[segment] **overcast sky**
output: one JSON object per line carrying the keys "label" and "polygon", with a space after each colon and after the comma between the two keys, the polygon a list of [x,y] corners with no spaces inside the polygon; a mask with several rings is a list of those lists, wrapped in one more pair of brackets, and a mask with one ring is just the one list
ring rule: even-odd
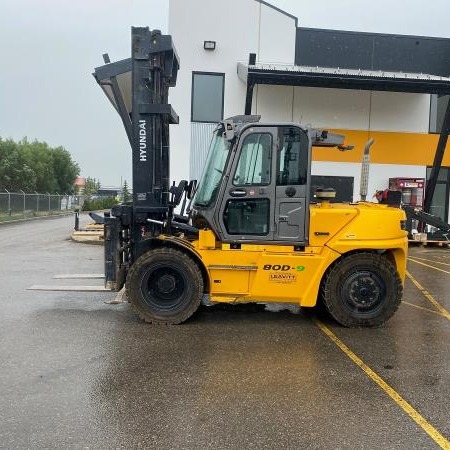
{"label": "overcast sky", "polygon": [[[0,137],[18,139],[25,137],[46,141],[53,146],[61,145],[69,150],[82,169],[82,175],[96,177],[105,185],[120,185],[121,178],[131,181],[131,154],[121,121],[104,96],[91,75],[93,68],[102,64],[102,53],[108,51],[112,61],[130,56],[130,26],[146,26],[168,31],[168,0],[0,0]],[[449,16],[450,0],[404,0],[400,2],[389,0],[273,0],[271,3],[298,17],[299,26],[390,33],[450,37]],[[224,14],[224,20],[231,20],[237,10],[230,14]],[[228,1],[223,0],[224,12]]]}
{"label": "overcast sky", "polygon": [[112,60],[130,57],[130,29],[132,25],[159,28],[166,32],[168,27],[168,2],[161,0],[0,0],[0,137],[18,139],[25,137],[46,141],[53,146],[63,145],[80,165],[83,175],[99,178],[103,185],[120,185],[121,177],[131,182],[131,151],[120,119],[91,75],[95,66],[103,65],[102,54],[108,52]]}

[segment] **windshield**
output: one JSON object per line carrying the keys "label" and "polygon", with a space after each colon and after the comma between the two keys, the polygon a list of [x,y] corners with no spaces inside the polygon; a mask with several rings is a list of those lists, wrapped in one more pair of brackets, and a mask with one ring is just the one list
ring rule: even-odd
{"label": "windshield", "polygon": [[215,131],[211,142],[205,166],[200,180],[199,187],[195,196],[194,205],[206,207],[211,205],[216,199],[223,175],[225,166],[229,153],[230,143],[223,137],[223,126],[221,128]]}

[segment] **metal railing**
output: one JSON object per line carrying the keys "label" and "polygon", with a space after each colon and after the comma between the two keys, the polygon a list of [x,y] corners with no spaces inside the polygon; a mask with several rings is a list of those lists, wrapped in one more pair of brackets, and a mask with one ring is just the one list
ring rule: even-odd
{"label": "metal railing", "polygon": [[67,194],[51,194],[16,192],[5,191],[0,193],[0,220],[7,220],[17,218],[22,218],[56,214],[60,214],[66,211],[69,212],[82,207],[84,200],[84,196],[71,195]]}

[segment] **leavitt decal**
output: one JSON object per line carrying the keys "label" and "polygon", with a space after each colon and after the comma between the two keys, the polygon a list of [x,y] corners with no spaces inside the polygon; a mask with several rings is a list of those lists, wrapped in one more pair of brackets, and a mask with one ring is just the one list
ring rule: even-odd
{"label": "leavitt decal", "polygon": [[296,274],[288,273],[274,273],[269,275],[269,281],[271,282],[287,284],[291,283],[295,283],[297,280],[297,276]]}

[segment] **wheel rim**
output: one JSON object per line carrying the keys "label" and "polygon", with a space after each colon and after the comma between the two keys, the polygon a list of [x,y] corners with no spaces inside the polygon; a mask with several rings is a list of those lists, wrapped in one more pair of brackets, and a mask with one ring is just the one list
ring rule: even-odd
{"label": "wheel rim", "polygon": [[342,285],[341,294],[347,308],[357,315],[372,315],[382,306],[386,293],[386,288],[382,278],[375,273],[370,271],[359,271],[352,274],[345,279]]}
{"label": "wheel rim", "polygon": [[187,285],[187,280],[184,274],[176,268],[172,267],[161,267],[148,270],[142,280],[141,289],[142,297],[149,308],[162,312],[169,312],[177,309],[183,304],[186,297],[185,293]]}

